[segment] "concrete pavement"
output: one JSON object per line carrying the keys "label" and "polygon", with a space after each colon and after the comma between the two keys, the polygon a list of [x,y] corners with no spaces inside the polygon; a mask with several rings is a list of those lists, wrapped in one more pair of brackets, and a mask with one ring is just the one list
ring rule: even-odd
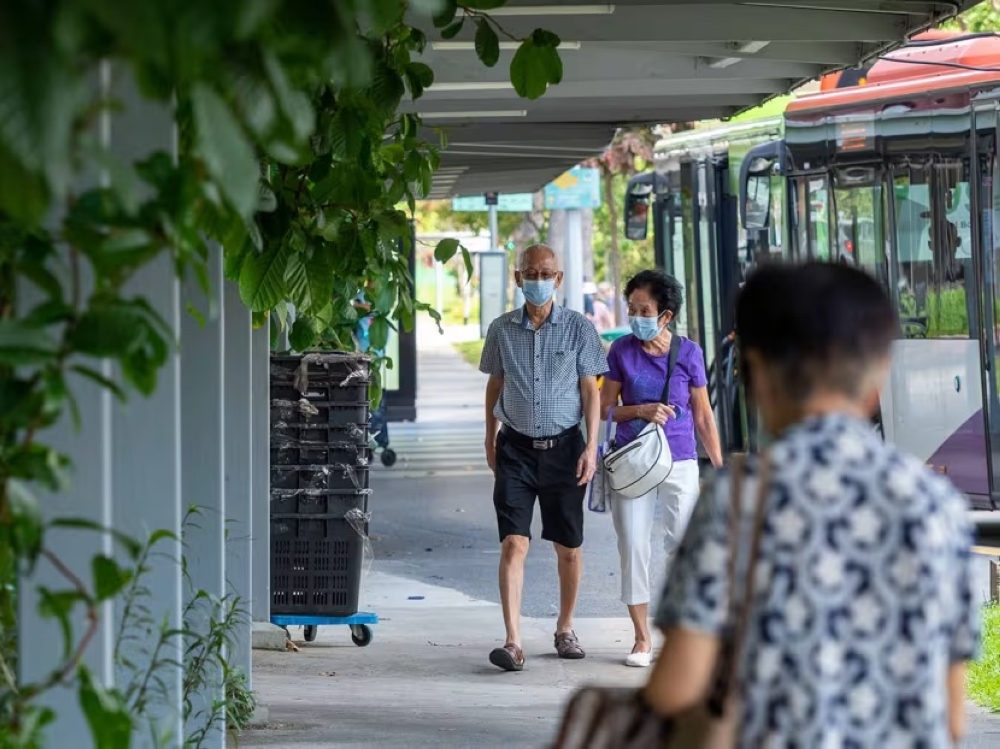
{"label": "concrete pavement", "polygon": [[[400,460],[392,469],[374,466],[371,533],[376,562],[365,583],[365,607],[382,617],[369,648],[355,648],[346,628],[321,627],[315,643],[301,643],[301,629],[291,628],[301,652],[254,652],[253,684],[269,716],[267,725],[243,733],[239,747],[434,749],[544,748],[553,739],[561,709],[572,690],[585,683],[639,685],[648,671],[623,667],[622,661],[631,644],[630,627],[617,597],[617,552],[609,518],[587,515],[584,581],[576,629],[589,656],[583,661],[560,661],[551,647],[557,591],[553,553],[542,543],[534,543],[527,565],[523,631],[528,670],[513,674],[502,673],[487,663],[488,650],[502,643],[501,615],[496,592],[497,541],[491,499],[491,478],[482,454],[482,376],[463,361],[429,325],[420,330],[418,424],[391,424],[390,438]],[[1000,747],[1000,720],[973,710],[967,747]]]}

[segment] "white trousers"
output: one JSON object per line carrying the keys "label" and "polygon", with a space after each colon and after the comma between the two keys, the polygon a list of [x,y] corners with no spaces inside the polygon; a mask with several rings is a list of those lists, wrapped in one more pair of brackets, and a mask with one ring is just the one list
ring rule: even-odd
{"label": "white trousers", "polygon": [[699,468],[697,460],[676,461],[667,480],[657,488],[635,499],[624,499],[611,494],[609,503],[618,540],[622,579],[621,598],[626,605],[650,603],[650,563],[652,551],[652,537],[656,505],[659,499],[668,569],[674,554],[682,538],[699,494]]}

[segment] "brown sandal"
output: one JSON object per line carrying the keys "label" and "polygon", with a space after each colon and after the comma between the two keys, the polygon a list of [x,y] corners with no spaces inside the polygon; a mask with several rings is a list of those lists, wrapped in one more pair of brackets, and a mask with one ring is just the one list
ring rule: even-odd
{"label": "brown sandal", "polygon": [[491,651],[489,658],[491,664],[506,671],[519,671],[523,670],[525,662],[523,652],[519,646],[511,643],[507,643],[501,648],[497,648]]}
{"label": "brown sandal", "polygon": [[585,652],[581,646],[574,631],[568,631],[570,632],[556,633],[554,640],[555,648],[560,658],[567,659],[581,659],[585,658]]}

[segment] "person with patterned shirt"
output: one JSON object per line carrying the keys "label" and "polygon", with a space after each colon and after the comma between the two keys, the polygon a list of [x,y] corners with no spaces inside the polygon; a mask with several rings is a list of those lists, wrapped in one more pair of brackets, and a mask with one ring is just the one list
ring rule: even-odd
{"label": "person with patterned shirt", "polygon": [[[737,671],[739,747],[945,748],[958,741],[964,722],[964,664],[976,655],[979,626],[970,573],[971,535],[964,498],[947,480],[876,436],[868,421],[887,373],[890,345],[899,328],[892,306],[879,284],[864,272],[844,265],[811,263],[800,266],[765,265],[749,278],[737,302],[736,330],[745,374],[765,427],[775,438],[765,453],[747,459],[741,505],[742,522],[735,550],[729,543],[730,480],[724,471],[700,497],[674,563],[656,619],[666,642],[642,695],[654,711],[667,716],[686,710],[706,695],[729,618],[728,600],[750,594]],[[753,570],[747,575],[746,552],[755,534],[760,533]],[[741,565],[735,576],[727,569],[733,553]]]}
{"label": "person with patterned shirt", "polygon": [[[557,557],[561,601],[554,639],[559,658],[581,659],[586,656],[573,629],[573,618],[582,571],[583,505],[586,489],[596,469],[600,398],[596,377],[605,373],[608,364],[597,330],[582,314],[554,304],[554,293],[563,280],[554,251],[543,245],[533,245],[522,253],[514,279],[526,298],[524,306],[497,318],[489,327],[479,369],[489,375],[485,394],[486,457],[495,476],[494,497],[501,550],[499,581],[506,636],[504,645],[490,652],[490,663],[507,671],[522,671],[525,662],[519,629],[524,563],[528,550],[536,499],[540,509],[543,539],[553,543]],[[586,438],[580,430],[581,419],[586,423]]]}

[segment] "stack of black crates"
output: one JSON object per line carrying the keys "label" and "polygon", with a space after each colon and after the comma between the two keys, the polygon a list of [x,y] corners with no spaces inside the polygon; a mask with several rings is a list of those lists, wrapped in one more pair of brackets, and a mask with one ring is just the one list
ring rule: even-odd
{"label": "stack of black crates", "polygon": [[364,355],[341,353],[319,353],[296,356],[272,356],[270,376],[271,420],[270,534],[271,542],[271,614],[348,617],[358,611],[367,529],[369,486],[369,399],[370,359]]}

